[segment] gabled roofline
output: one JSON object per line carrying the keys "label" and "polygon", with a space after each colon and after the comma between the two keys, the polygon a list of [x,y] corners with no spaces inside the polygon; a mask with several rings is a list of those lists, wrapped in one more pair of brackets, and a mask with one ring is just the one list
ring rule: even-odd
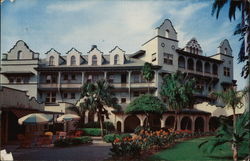
{"label": "gabled roofline", "polygon": [[166,21],[169,21],[176,34],[178,34],[175,29],[170,19],[165,19],[161,25],[155,28],[156,29],[157,29],[161,28]]}
{"label": "gabled roofline", "polygon": [[230,50],[233,51],[229,42],[228,39],[224,39],[224,40],[220,42],[220,44],[217,48],[221,47],[222,45],[223,47],[224,42],[227,41],[229,45]]}
{"label": "gabled roofline", "polygon": [[50,50],[45,53],[46,54],[47,54],[53,50],[54,51],[59,55],[60,55],[62,54],[53,48],[50,49]]}
{"label": "gabled roofline", "polygon": [[91,50],[86,53],[89,53],[95,49],[97,50],[102,54],[104,53],[100,50],[99,50],[97,46],[94,47],[90,49]]}
{"label": "gabled roofline", "polygon": [[65,53],[67,54],[73,50],[74,50],[81,55],[82,53],[73,47],[68,51]]}
{"label": "gabled roofline", "polygon": [[26,43],[26,42],[22,40],[18,40],[12,48],[6,53],[5,54],[9,53],[16,47],[19,42],[23,42],[25,46],[28,50],[34,54],[36,54],[40,55],[40,53],[35,52],[29,48],[29,47]]}
{"label": "gabled roofline", "polygon": [[122,50],[119,46],[116,46],[111,50],[108,52],[110,53],[116,49],[117,48],[123,52],[125,53],[127,51]]}

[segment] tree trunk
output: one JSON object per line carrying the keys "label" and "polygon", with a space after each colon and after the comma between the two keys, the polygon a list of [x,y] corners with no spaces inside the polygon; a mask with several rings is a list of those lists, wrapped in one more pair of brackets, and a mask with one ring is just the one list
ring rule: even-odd
{"label": "tree trunk", "polygon": [[238,152],[237,145],[236,141],[234,137],[234,133],[235,135],[237,131],[236,130],[236,118],[235,109],[233,106],[232,110],[233,108],[233,137],[232,135],[233,139],[232,148],[233,153],[233,157],[234,161],[238,161]]}
{"label": "tree trunk", "polygon": [[104,134],[103,123],[102,116],[101,118],[102,114],[101,116],[102,111],[100,108],[98,111],[98,116],[101,130],[101,135],[103,138]]}

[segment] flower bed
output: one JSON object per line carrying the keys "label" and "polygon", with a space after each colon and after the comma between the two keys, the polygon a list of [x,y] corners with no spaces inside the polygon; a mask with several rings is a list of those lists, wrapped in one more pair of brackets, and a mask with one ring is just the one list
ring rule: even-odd
{"label": "flower bed", "polygon": [[159,149],[164,149],[174,145],[177,142],[200,136],[208,135],[208,133],[199,133],[199,135],[188,130],[183,130],[175,131],[171,129],[167,130],[165,130],[151,131],[147,129],[145,130],[141,129],[141,130],[136,132],[136,134],[131,137],[123,137],[123,138],[116,135],[112,135],[109,140],[112,144],[111,153],[113,157],[120,157],[124,158],[138,157],[143,153],[150,153],[153,151],[155,152],[161,150]]}

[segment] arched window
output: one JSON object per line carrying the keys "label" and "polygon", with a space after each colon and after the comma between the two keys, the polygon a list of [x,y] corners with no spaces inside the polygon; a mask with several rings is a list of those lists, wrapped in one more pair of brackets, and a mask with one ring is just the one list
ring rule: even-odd
{"label": "arched window", "polygon": [[201,72],[203,71],[202,67],[202,63],[199,59],[196,63],[196,71]]}
{"label": "arched window", "polygon": [[21,56],[22,51],[18,51],[17,54],[17,58],[18,60],[22,57]]}
{"label": "arched window", "polygon": [[188,70],[194,70],[194,63],[192,59],[190,57],[188,60]]}
{"label": "arched window", "polygon": [[71,65],[76,65],[76,57],[75,56],[71,56]]}
{"label": "arched window", "polygon": [[50,56],[49,61],[49,65],[51,66],[55,65],[54,58],[54,56]]}
{"label": "arched window", "polygon": [[178,67],[181,68],[185,68],[185,58],[182,56],[181,55],[178,59]]}
{"label": "arched window", "polygon": [[224,54],[227,54],[228,52],[226,47],[224,50]]}
{"label": "arched window", "polygon": [[217,75],[218,73],[218,68],[216,64],[213,64],[213,74]]}
{"label": "arched window", "polygon": [[118,64],[119,59],[119,55],[118,54],[114,56],[114,64]]}
{"label": "arched window", "polygon": [[92,65],[97,65],[97,57],[98,56],[94,55],[92,57]]}
{"label": "arched window", "polygon": [[168,38],[169,38],[169,30],[166,30],[165,33],[165,37]]}
{"label": "arched window", "polygon": [[210,67],[210,65],[207,61],[205,64],[205,73],[210,73],[211,72]]}

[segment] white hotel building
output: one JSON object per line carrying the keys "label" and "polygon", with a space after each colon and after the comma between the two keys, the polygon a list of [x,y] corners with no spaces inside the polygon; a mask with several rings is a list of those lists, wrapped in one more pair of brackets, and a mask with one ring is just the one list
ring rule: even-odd
{"label": "white hotel building", "polygon": [[[196,102],[201,104],[196,105],[195,109],[182,111],[178,117],[178,129],[182,129],[187,128],[194,131],[196,130],[207,131],[212,128],[212,117],[218,115],[215,111],[211,109],[210,105],[201,102],[210,102],[211,100],[207,97],[209,92],[213,90],[218,91],[224,90],[237,82],[233,78],[233,61],[232,50],[228,40],[222,40],[218,47],[217,53],[211,56],[204,56],[202,48],[195,38],[192,38],[183,48],[178,45],[177,33],[170,20],[166,19],[160,26],[155,29],[155,36],[143,44],[140,50],[132,54],[127,54],[117,46],[108,53],[104,53],[94,45],[88,53],[82,53],[73,48],[64,54],[60,53],[54,49],[47,51],[45,59],[39,58],[39,53],[32,51],[24,41],[20,40],[6,53],[2,54],[2,59],[0,79],[2,86],[26,91],[30,97],[34,97],[40,102],[45,102],[45,111],[65,112],[65,109],[69,106],[75,105],[80,98],[80,90],[83,83],[87,81],[94,82],[99,79],[107,79],[115,87],[114,91],[123,109],[134,99],[143,94],[147,93],[147,83],[142,77],[141,70],[145,62],[152,63],[155,74],[154,78],[150,84],[150,92],[155,95],[160,97],[159,93],[161,88],[162,80],[165,75],[179,71],[183,72],[186,77],[195,77],[198,81],[197,86],[200,90],[196,95]],[[131,132],[137,125],[143,125],[145,115],[128,115],[121,112],[117,113],[109,109],[110,117],[107,121],[113,122],[118,131]],[[151,122],[153,127],[170,127],[173,120],[173,112],[166,112],[161,119],[152,116]],[[86,112],[86,122],[91,121],[96,121],[97,117],[93,114]]]}

